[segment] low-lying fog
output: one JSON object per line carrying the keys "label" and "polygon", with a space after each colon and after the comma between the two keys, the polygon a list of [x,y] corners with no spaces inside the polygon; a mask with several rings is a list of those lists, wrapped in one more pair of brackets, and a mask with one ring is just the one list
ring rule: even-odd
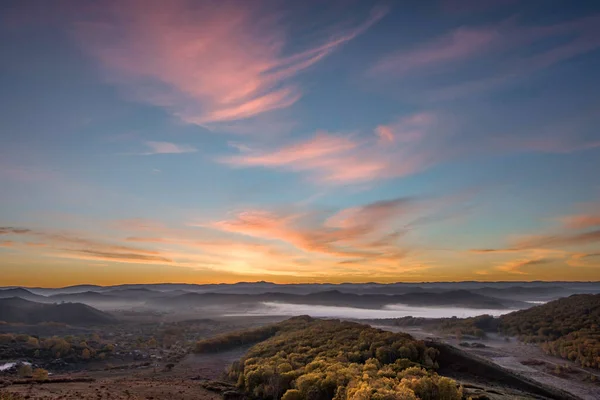
{"label": "low-lying fog", "polygon": [[293,304],[270,302],[264,302],[260,307],[240,313],[225,314],[228,316],[246,316],[250,315],[261,316],[272,316],[279,315],[283,316],[306,315],[314,317],[326,317],[356,319],[365,319],[396,318],[408,316],[430,318],[441,318],[454,316],[463,318],[476,316],[486,314],[496,316],[502,315],[515,310],[501,309],[478,309],[455,307],[418,307],[398,304],[385,306],[383,309],[367,309],[347,307],[313,305]]}

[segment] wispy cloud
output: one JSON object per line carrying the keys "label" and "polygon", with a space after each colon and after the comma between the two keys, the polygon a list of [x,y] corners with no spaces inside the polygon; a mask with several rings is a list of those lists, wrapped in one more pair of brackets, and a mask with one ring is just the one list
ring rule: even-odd
{"label": "wispy cloud", "polygon": [[242,153],[238,155],[220,158],[220,162],[239,167],[262,167],[309,173],[312,180],[322,183],[333,184],[343,184],[367,182],[376,179],[383,179],[404,176],[421,170],[440,161],[442,157],[435,146],[423,145],[433,127],[436,120],[433,114],[421,113],[403,118],[392,124],[378,126],[373,133],[361,136],[354,134],[335,134],[319,132],[309,139],[286,145],[282,147],[263,151],[252,150],[250,146],[246,147]]}
{"label": "wispy cloud", "polygon": [[[541,234],[514,236],[508,241],[508,245],[504,247],[469,250],[470,254],[476,254],[488,257],[514,257],[497,265],[495,270],[517,274],[529,274],[528,270],[535,269],[538,265],[547,264],[561,264],[576,267],[589,267],[598,265],[595,261],[598,253],[594,251],[600,243],[600,229],[588,229],[600,226],[600,221],[592,215],[570,215],[554,219],[559,222],[558,229],[551,229]],[[597,204],[587,204],[584,208],[591,209],[597,206]]]}
{"label": "wispy cloud", "polygon": [[465,195],[434,198],[414,198],[404,197],[373,202],[358,206],[325,210],[314,205],[276,211],[263,209],[247,209],[236,212],[229,218],[208,222],[198,222],[196,226],[212,229],[232,235],[232,239],[239,238],[248,238],[294,250],[305,262],[298,262],[294,267],[298,271],[307,269],[315,273],[323,273],[326,269],[328,276],[398,276],[409,272],[417,276],[434,265],[435,260],[425,243],[418,243],[419,232],[425,225],[434,224],[447,219],[449,213],[461,211],[457,204],[466,202]]}
{"label": "wispy cloud", "polygon": [[82,255],[89,259],[93,259],[109,260],[123,262],[146,262],[171,263],[171,260],[163,256],[157,251],[111,243],[106,241],[88,238],[71,233],[57,232],[51,232],[26,228],[6,227],[0,227],[0,235],[4,235],[10,237],[14,237],[13,244],[13,248],[21,245],[31,247],[33,246],[42,248],[42,252],[53,252],[53,254],[65,254],[72,258],[77,258],[77,255]]}
{"label": "wispy cloud", "polygon": [[600,229],[586,232],[563,234],[558,234],[538,235],[521,239],[516,242],[516,248],[521,249],[555,247],[567,247],[585,245],[593,243],[600,243]]}
{"label": "wispy cloud", "polygon": [[458,28],[450,33],[423,46],[409,51],[403,51],[387,56],[381,60],[371,69],[371,74],[380,76],[383,74],[395,76],[402,76],[412,72],[421,74],[433,68],[446,68],[453,63],[462,61],[490,49],[490,45],[501,37],[495,29],[489,28],[474,29],[464,28]]}
{"label": "wispy cloud", "polygon": [[564,225],[569,228],[589,228],[591,227],[600,226],[600,215],[587,215],[581,214],[583,215],[574,215],[566,216],[561,219]]}
{"label": "wispy cloud", "polygon": [[555,259],[537,258],[529,259],[528,257],[523,259],[512,260],[498,266],[497,269],[501,271],[506,272],[513,274],[525,275],[529,275],[528,267],[543,265],[552,263]]}
{"label": "wispy cloud", "polygon": [[[450,100],[478,92],[487,91],[514,81],[527,78],[533,73],[577,56],[591,52],[600,48],[600,13],[588,17],[547,25],[518,25],[516,17],[485,26],[462,26],[410,49],[397,50],[377,61],[370,70],[370,75],[375,78],[388,81],[393,80],[423,78],[426,89],[419,91],[411,90],[411,95],[435,101]],[[436,88],[427,87],[427,75],[436,74]]]}
{"label": "wispy cloud", "polygon": [[386,9],[376,8],[364,21],[345,30],[338,30],[301,51],[293,53],[286,51],[287,39],[285,31],[277,14],[258,3],[223,1],[217,6],[210,2],[188,2],[178,0],[169,2],[157,1],[118,1],[108,18],[81,21],[77,24],[76,33],[84,48],[120,78],[112,78],[133,88],[138,95],[155,104],[166,107],[185,121],[201,125],[238,120],[291,106],[303,95],[293,78],[327,56],[339,47],[361,34],[385,15]]}
{"label": "wispy cloud", "polygon": [[580,209],[581,213],[563,216],[558,218],[558,221],[561,222],[564,227],[568,229],[582,229],[600,227],[600,202],[583,204],[578,207]]}
{"label": "wispy cloud", "polygon": [[365,206],[342,210],[324,219],[317,213],[312,211],[296,213],[276,213],[263,210],[249,210],[237,213],[234,218],[214,222],[209,225],[215,229],[227,232],[265,239],[285,242],[304,252],[339,258],[354,259],[358,258],[370,263],[394,262],[398,265],[408,252],[398,243],[401,233],[393,228],[393,222],[413,207],[409,199],[396,199],[369,204]]}
{"label": "wispy cloud", "polygon": [[600,243],[600,230],[592,230],[592,231],[572,233],[559,233],[536,235],[528,235],[512,241],[512,244],[508,247],[495,249],[491,248],[487,249],[476,249],[470,250],[471,253],[478,254],[495,254],[521,252],[534,249],[553,248],[564,248],[580,246],[591,244]]}
{"label": "wispy cloud", "polygon": [[567,262],[568,265],[574,267],[585,268],[589,267],[596,268],[600,266],[600,253],[573,253]]}

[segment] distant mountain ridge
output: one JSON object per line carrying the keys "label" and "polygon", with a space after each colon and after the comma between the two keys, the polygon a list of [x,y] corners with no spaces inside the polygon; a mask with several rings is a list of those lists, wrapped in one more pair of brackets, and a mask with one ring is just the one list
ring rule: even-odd
{"label": "distant mountain ridge", "polygon": [[416,306],[451,306],[471,308],[491,309],[523,308],[529,306],[526,303],[496,299],[473,293],[466,290],[459,290],[440,293],[421,292],[398,295],[356,294],[341,292],[337,290],[330,290],[319,292],[302,295],[274,292],[270,292],[259,294],[202,293],[190,293],[168,298],[156,298],[149,301],[153,306],[190,307],[205,305],[228,305],[248,303],[277,302],[295,304],[338,306],[373,309],[389,305],[402,304]]}
{"label": "distant mountain ridge", "polygon": [[276,302],[313,305],[344,306],[359,308],[379,308],[393,304],[403,304],[413,306],[448,306],[483,309],[512,309],[529,308],[533,302],[545,301],[580,293],[600,293],[600,282],[444,282],[422,283],[355,283],[277,284],[269,282],[240,282],[233,284],[190,284],[170,283],[148,284],[128,284],[108,286],[88,285],[79,285],[62,288],[27,288],[13,287],[0,290],[0,298],[17,297],[41,303],[76,302],[107,310],[147,306],[164,307],[192,307],[242,304],[250,306],[264,302]]}
{"label": "distant mountain ridge", "polygon": [[101,292],[107,292],[134,289],[145,289],[158,292],[173,291],[202,292],[212,292],[242,294],[248,294],[272,292],[303,294],[333,290],[344,292],[368,294],[402,294],[416,291],[439,292],[458,290],[477,291],[487,296],[493,292],[500,293],[511,290],[534,293],[550,290],[561,290],[567,293],[575,294],[580,293],[600,293],[600,282],[543,282],[539,281],[529,282],[477,282],[473,281],[457,282],[386,283],[342,283],[338,284],[324,283],[279,284],[261,281],[262,282],[240,282],[232,284],[198,284],[176,283],[126,284],[108,286],[88,285],[78,285],[60,288],[23,287],[36,295],[49,295],[62,293]]}

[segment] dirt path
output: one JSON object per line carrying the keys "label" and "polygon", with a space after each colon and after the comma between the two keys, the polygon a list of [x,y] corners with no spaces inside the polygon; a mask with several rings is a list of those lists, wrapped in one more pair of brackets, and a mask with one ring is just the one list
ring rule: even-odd
{"label": "dirt path", "polygon": [[172,372],[180,376],[186,376],[196,378],[214,380],[222,379],[224,374],[233,362],[241,359],[251,346],[246,346],[225,352],[211,354],[187,354],[175,367]]}

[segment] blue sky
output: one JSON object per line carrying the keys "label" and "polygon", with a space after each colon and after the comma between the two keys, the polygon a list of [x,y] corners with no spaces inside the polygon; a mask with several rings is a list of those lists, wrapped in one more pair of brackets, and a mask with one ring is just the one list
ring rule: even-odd
{"label": "blue sky", "polygon": [[48,2],[28,0],[2,2],[0,94],[0,264],[5,271],[0,284],[62,285],[78,283],[171,282],[228,282],[263,279],[279,282],[490,280],[596,280],[600,278],[600,38],[600,8],[594,2],[497,0],[488,2],[449,0],[418,2],[270,2],[190,1]]}

